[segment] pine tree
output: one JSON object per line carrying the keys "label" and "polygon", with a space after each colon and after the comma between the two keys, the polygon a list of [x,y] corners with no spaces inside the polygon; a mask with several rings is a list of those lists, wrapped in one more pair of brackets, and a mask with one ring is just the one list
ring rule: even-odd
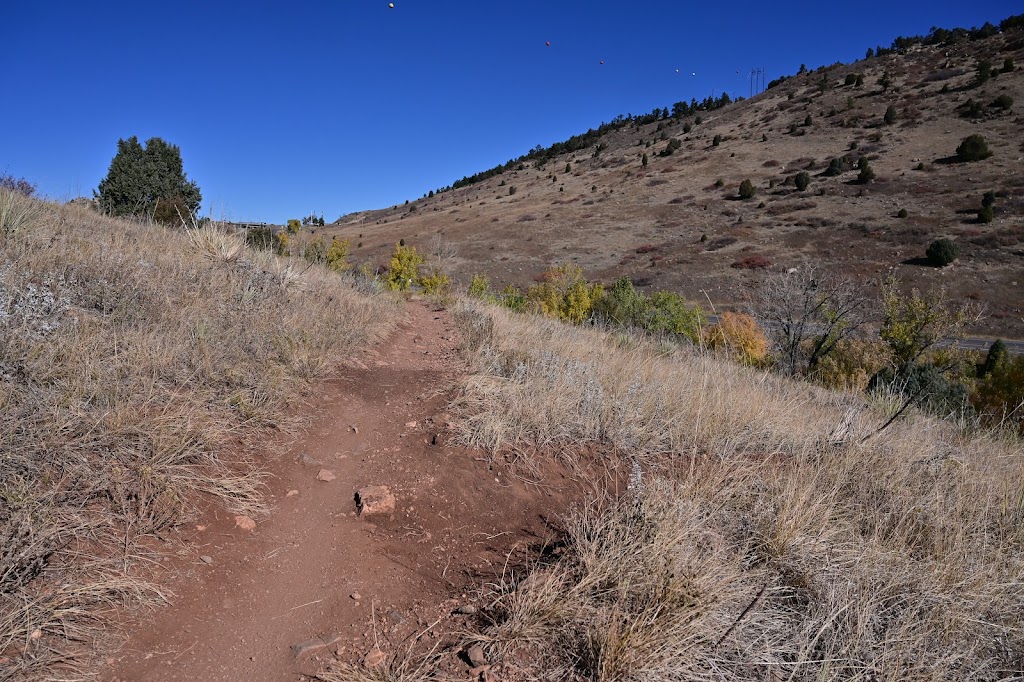
{"label": "pine tree", "polygon": [[196,183],[187,179],[178,147],[159,138],[150,138],[143,147],[136,137],[118,140],[118,150],[105,177],[94,194],[102,211],[115,216],[149,216],[164,222],[175,223],[197,212],[201,202],[201,193]]}

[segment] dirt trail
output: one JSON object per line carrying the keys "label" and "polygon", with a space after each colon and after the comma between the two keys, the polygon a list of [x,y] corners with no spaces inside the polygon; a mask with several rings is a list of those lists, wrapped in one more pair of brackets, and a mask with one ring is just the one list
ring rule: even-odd
{"label": "dirt trail", "polygon": [[[357,661],[376,646],[391,654],[424,630],[457,628],[455,609],[471,588],[500,572],[509,556],[544,541],[551,533],[544,519],[563,510],[569,483],[560,489],[524,485],[489,466],[479,453],[445,444],[444,411],[463,366],[456,352],[457,339],[446,314],[412,303],[397,330],[377,351],[359,359],[322,387],[308,435],[292,446],[290,454],[270,466],[272,515],[247,532],[220,509],[196,521],[188,559],[169,567],[173,604],[125,624],[131,636],[123,648],[106,662],[100,678],[108,681],[161,680],[296,680],[334,659]],[[387,485],[398,499],[394,516],[369,519],[355,515],[354,491],[366,485]],[[331,643],[297,655],[292,646],[317,638]],[[326,483],[316,479],[322,468],[336,477]]]}

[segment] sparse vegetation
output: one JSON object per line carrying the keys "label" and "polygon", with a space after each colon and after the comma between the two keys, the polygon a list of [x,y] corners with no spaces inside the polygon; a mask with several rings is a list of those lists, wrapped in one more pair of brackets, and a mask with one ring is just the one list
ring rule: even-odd
{"label": "sparse vegetation", "polygon": [[752,198],[756,195],[756,189],[753,184],[749,179],[745,179],[740,184],[738,192],[738,196],[742,199],[746,200]]}
{"label": "sparse vegetation", "polygon": [[934,266],[941,267],[952,263],[959,256],[959,250],[955,243],[948,239],[943,238],[933,241],[929,246],[926,253],[927,260]]}
{"label": "sparse vegetation", "polygon": [[992,154],[984,137],[978,134],[972,134],[963,140],[957,148],[956,155],[957,160],[963,162],[971,162],[983,160],[989,158]]}
{"label": "sparse vegetation", "polygon": [[809,185],[811,179],[809,173],[802,171],[794,176],[794,185],[798,191],[805,191]]}
{"label": "sparse vegetation", "polygon": [[886,110],[884,114],[883,119],[886,124],[891,124],[896,121],[898,113],[894,105],[889,105]]}
{"label": "sparse vegetation", "polygon": [[870,182],[875,179],[876,175],[866,156],[862,156],[858,161],[857,166],[859,170],[858,177],[858,182],[865,184]]}

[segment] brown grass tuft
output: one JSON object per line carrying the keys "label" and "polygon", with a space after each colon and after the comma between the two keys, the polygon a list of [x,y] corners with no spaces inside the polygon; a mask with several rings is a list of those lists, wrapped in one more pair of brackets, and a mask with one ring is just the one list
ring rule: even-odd
{"label": "brown grass tuft", "polygon": [[648,680],[1015,680],[1024,668],[1024,449],[1021,444],[915,415],[879,431],[896,406],[809,386],[686,350],[463,303],[458,319],[474,323],[473,373],[458,406],[463,441],[528,460],[532,452],[575,452],[583,443],[604,454],[609,467],[630,474],[630,490],[616,501],[582,507],[566,520],[565,546],[540,562],[529,576],[495,586],[487,622],[471,636],[531,679]]}

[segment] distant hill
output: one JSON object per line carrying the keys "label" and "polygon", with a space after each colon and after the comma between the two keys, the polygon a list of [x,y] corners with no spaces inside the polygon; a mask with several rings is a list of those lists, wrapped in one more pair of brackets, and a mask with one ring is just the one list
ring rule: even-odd
{"label": "distant hill", "polygon": [[[399,238],[427,250],[441,239],[458,254],[448,261],[459,279],[482,272],[496,284],[526,285],[549,266],[568,261],[581,265],[589,278],[609,282],[625,274],[644,289],[671,289],[718,307],[740,306],[767,273],[814,263],[870,283],[894,271],[908,286],[945,287],[952,298],[978,300],[989,314],[973,333],[1024,338],[1024,117],[1024,59],[1024,24],[1015,16],[1002,26],[897,39],[893,47],[851,65],[835,65],[781,79],[761,95],[736,103],[704,102],[672,114],[618,120],[576,140],[586,142],[535,150],[510,163],[455,183],[459,186],[401,206],[350,214],[322,231],[351,239],[353,259],[381,266]],[[928,266],[924,258],[929,243],[944,236],[959,245],[960,258],[942,270]],[[992,155],[976,162],[957,162],[957,147],[970,135],[982,135]],[[991,223],[977,219],[986,192],[995,193]],[[875,175],[871,182],[859,182],[859,160],[864,157]],[[746,200],[737,197],[741,182],[749,178],[756,195]],[[800,172],[809,185],[801,192],[793,183]]]}

